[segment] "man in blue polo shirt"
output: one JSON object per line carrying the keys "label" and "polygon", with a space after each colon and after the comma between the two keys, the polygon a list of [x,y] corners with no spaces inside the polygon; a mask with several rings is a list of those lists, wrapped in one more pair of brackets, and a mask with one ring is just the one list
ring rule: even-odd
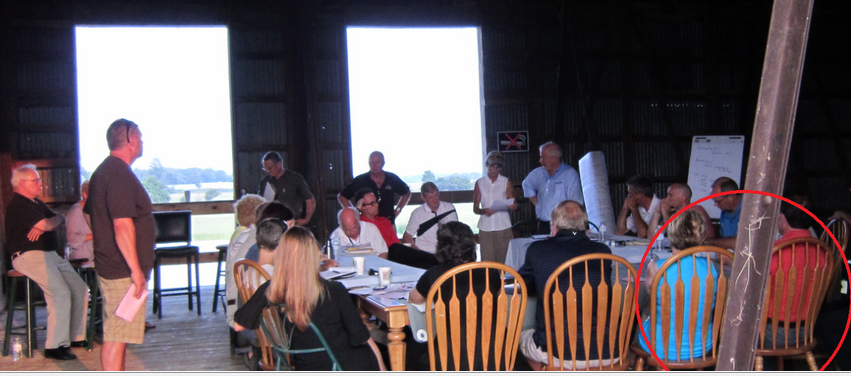
{"label": "man in blue polo shirt", "polygon": [[584,198],[579,175],[576,170],[562,162],[562,151],[558,144],[551,141],[539,146],[541,166],[533,170],[522,183],[524,194],[536,207],[536,213],[538,221],[536,234],[548,234],[550,230],[551,212],[561,201],[572,200],[584,205]]}
{"label": "man in blue polo shirt", "polygon": [[[729,194],[713,198],[715,205],[721,210],[720,221],[720,236],[713,239],[707,239],[707,244],[729,249],[734,249],[735,247],[742,202],[741,194]],[[727,177],[721,177],[714,182],[712,187],[711,194],[722,192],[734,191],[739,189],[735,181]]]}

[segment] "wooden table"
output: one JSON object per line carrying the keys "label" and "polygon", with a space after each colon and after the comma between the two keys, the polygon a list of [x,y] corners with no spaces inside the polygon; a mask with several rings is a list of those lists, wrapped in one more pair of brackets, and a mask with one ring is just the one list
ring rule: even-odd
{"label": "wooden table", "polygon": [[[390,301],[385,305],[369,296],[355,295],[365,324],[372,315],[387,324],[390,332],[387,337],[390,341],[388,347],[390,358],[390,369],[394,371],[405,371],[406,347],[404,342],[405,336],[403,331],[404,327],[410,324],[407,307],[404,302]],[[391,267],[391,283],[417,282],[425,270],[403,265],[380,258],[373,254],[362,255],[365,259],[365,271],[387,266]],[[349,289],[359,286],[378,286],[378,276],[363,275],[338,280]],[[342,266],[351,266],[354,255],[348,255],[341,252],[334,258]],[[323,276],[333,276],[328,272],[322,272]]]}
{"label": "wooden table", "polygon": [[389,330],[388,339],[390,342],[388,346],[390,361],[390,370],[395,371],[405,371],[406,350],[406,346],[404,342],[405,336],[403,328],[410,324],[408,314],[407,306],[403,304],[399,305],[388,306],[380,303],[366,296],[358,296],[358,305],[362,312],[362,318],[366,321],[372,316],[374,316],[387,324]]}

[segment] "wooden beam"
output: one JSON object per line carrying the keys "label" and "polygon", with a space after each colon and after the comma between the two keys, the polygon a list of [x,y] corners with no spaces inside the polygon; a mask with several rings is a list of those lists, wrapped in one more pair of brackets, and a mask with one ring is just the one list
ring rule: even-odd
{"label": "wooden beam", "polygon": [[234,201],[213,201],[211,202],[201,202],[179,203],[155,204],[152,205],[154,212],[165,211],[176,211],[187,210],[191,211],[193,215],[204,214],[217,214],[234,213],[234,209],[233,207]]}
{"label": "wooden beam", "polygon": [[[792,136],[813,4],[813,0],[775,0],[770,25],[751,147],[750,157],[744,187],[751,190],[782,194]],[[723,371],[749,371],[753,369],[758,337],[758,321],[761,316],[762,302],[767,279],[780,201],[762,195],[744,194],[731,279],[732,283],[726,308],[716,370]]]}

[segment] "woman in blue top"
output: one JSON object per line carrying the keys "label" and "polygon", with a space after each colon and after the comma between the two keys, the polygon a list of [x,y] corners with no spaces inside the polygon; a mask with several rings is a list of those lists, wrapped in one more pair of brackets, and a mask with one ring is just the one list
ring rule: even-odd
{"label": "woman in blue top", "polygon": [[[668,348],[665,350],[662,334],[662,306],[661,299],[657,298],[656,303],[656,322],[654,326],[656,331],[656,338],[655,355],[662,360],[678,360],[685,360],[702,356],[711,348],[712,321],[710,318],[707,338],[702,338],[703,328],[704,299],[699,299],[699,307],[697,311],[695,334],[692,340],[693,345],[693,352],[689,355],[691,346],[687,328],[690,328],[690,309],[685,306],[683,318],[683,332],[677,334],[674,323],[676,305],[672,302],[670,310],[671,321]],[[678,280],[682,280],[685,286],[684,293],[684,301],[687,305],[691,298],[691,280],[696,273],[700,282],[700,295],[705,296],[706,289],[705,280],[708,269],[717,278],[718,274],[713,264],[709,269],[707,264],[711,262],[705,257],[690,255],[679,260],[680,274],[677,273],[677,264],[672,264],[668,269],[656,292],[657,297],[661,297],[661,288],[664,282],[668,284],[673,298],[676,284]],[[673,220],[668,231],[668,235],[674,256],[682,250],[703,244],[706,238],[706,224],[702,215],[694,211],[689,210],[681,214]],[[663,265],[666,260],[658,260],[649,264],[647,282],[652,281],[658,269]],[[648,314],[641,324],[649,341],[651,337],[651,324]],[[639,332],[639,342],[642,349],[649,352],[649,346]],[[681,345],[678,350],[675,342],[678,335],[681,339]],[[712,291],[713,299],[713,311],[715,302],[715,291]]]}

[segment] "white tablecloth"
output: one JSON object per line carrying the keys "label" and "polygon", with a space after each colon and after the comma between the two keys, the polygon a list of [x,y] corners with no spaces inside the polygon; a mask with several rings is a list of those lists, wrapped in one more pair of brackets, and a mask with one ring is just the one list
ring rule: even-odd
{"label": "white tablecloth", "polygon": [[[612,254],[619,256],[627,260],[631,264],[638,265],[643,257],[650,240],[627,236],[610,236],[605,240],[610,240],[632,242],[649,242],[646,244],[637,245],[615,246],[610,247]],[[510,241],[505,264],[513,269],[518,270],[524,264],[527,250],[530,244],[543,239],[529,238],[517,238]],[[669,249],[659,252],[655,252],[662,260],[670,257],[671,253]]]}

